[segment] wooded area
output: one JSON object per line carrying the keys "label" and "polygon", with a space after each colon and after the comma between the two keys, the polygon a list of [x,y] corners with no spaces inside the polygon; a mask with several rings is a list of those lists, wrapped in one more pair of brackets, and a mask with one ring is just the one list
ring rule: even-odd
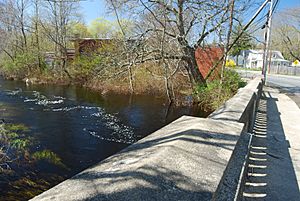
{"label": "wooded area", "polygon": [[[209,79],[200,73],[194,53],[200,48],[202,51],[214,46],[224,48],[226,54],[237,55],[243,50],[255,46],[251,30],[241,37],[228,54],[226,48],[242,30],[244,16],[258,5],[253,0],[251,6],[249,1],[242,0],[208,1],[179,0],[173,1],[149,0],[106,0],[110,11],[115,17],[115,21],[110,21],[103,18],[99,18],[86,25],[83,21],[79,0],[1,0],[0,5],[0,56],[1,74],[14,79],[26,79],[31,82],[48,83],[76,83],[104,91],[116,89],[122,92],[133,93],[166,93],[169,101],[173,101],[179,93],[187,90],[191,91],[200,84],[206,86]],[[285,49],[284,53],[299,59],[299,38],[293,36],[299,34],[299,21],[297,13],[298,9],[292,11],[284,14],[293,16],[294,21],[279,28],[273,31],[283,36],[274,41],[274,47]],[[77,38],[109,39],[115,42],[103,46],[87,55],[81,55],[69,60],[68,55],[69,49],[74,48],[71,41]],[[51,55],[51,66],[47,60],[47,55]],[[279,47],[280,41],[288,46]],[[225,60],[218,61],[219,65],[225,64]],[[223,80],[223,68],[220,76]]]}

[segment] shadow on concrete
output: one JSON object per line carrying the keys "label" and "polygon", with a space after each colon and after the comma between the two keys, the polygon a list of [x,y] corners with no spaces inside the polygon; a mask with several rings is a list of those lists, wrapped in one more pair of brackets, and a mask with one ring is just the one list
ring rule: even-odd
{"label": "shadow on concrete", "polygon": [[[203,119],[189,117],[185,117],[180,119],[168,126],[130,146],[115,155],[88,169],[78,174],[50,190],[38,196],[38,199],[71,200],[182,200],[190,201],[195,200],[212,200],[213,194],[217,189],[233,152],[236,144],[239,139],[242,125],[238,123],[233,123],[228,126],[228,122]],[[226,184],[230,187],[234,185],[229,180]],[[232,182],[236,182],[237,186],[238,179],[232,179]],[[204,130],[193,129],[198,127]],[[186,126],[197,124],[197,126]],[[217,124],[218,128],[214,128]]]}
{"label": "shadow on concrete", "polygon": [[280,87],[281,91],[289,93],[300,93],[300,87],[281,87],[281,89]]}
{"label": "shadow on concrete", "polygon": [[[212,193],[201,188],[190,190],[188,188],[193,188],[194,184],[192,184],[189,177],[186,177],[179,172],[168,169],[168,168],[144,166],[136,170],[123,172],[109,173],[88,172],[78,175],[75,179],[80,179],[87,180],[94,184],[89,187],[97,189],[99,188],[97,182],[94,183],[93,180],[104,179],[109,178],[109,181],[105,185],[116,186],[123,189],[112,188],[113,191],[104,193],[97,191],[85,200],[144,200],[211,200],[212,196]],[[138,183],[128,185],[128,180],[133,180]],[[181,187],[177,184],[184,184],[185,187]],[[202,185],[205,186],[204,182]]]}
{"label": "shadow on concrete", "polygon": [[297,86],[284,86],[271,82],[267,84],[269,86],[275,88],[284,93],[300,93],[300,87],[296,85]]}
{"label": "shadow on concrete", "polygon": [[272,97],[271,93],[267,92],[264,95],[267,101],[268,125],[267,123],[268,139],[267,143],[268,149],[267,154],[268,158],[267,179],[268,183],[267,188],[267,195],[266,200],[300,200],[300,194],[296,176],[291,157],[289,151],[289,143],[286,139],[279,111],[276,103],[277,99]]}
{"label": "shadow on concrete", "polygon": [[[126,149],[126,152],[133,150],[142,149],[174,141],[176,140],[192,142],[193,143],[199,143],[220,147],[226,149],[232,150],[232,147],[234,147],[236,142],[238,138],[238,136],[223,133],[207,132],[200,130],[194,129],[190,129],[185,131],[173,134],[173,135],[157,138],[158,139],[149,140],[137,144],[136,146],[132,147],[128,147],[128,149]],[[211,140],[217,140],[215,141],[209,141]],[[234,142],[232,143],[229,142]]]}
{"label": "shadow on concrete", "polygon": [[293,87],[285,87],[281,86],[271,83],[269,85],[275,88],[280,91],[280,92],[285,94],[289,96],[298,106],[300,109],[300,87],[297,86]]}

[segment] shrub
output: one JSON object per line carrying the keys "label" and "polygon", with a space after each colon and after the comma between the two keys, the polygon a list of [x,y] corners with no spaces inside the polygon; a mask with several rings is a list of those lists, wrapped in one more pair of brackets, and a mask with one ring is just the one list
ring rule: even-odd
{"label": "shrub", "polygon": [[225,66],[227,67],[231,67],[232,68],[236,67],[236,62],[235,64],[234,60],[230,59],[228,60],[226,60],[226,62]]}
{"label": "shrub", "polygon": [[5,169],[10,169],[9,166],[10,163],[18,163],[23,165],[27,165],[23,162],[34,162],[38,161],[43,160],[63,168],[67,168],[63,163],[61,159],[52,151],[48,150],[37,151],[31,154],[32,147],[36,145],[34,139],[28,136],[29,128],[22,124],[6,124],[2,123],[0,126],[0,173]]}
{"label": "shrub", "polygon": [[241,79],[237,72],[236,72],[232,70],[225,70],[224,74],[224,78],[222,84],[221,84],[220,80],[214,80],[210,82],[209,81],[206,85],[202,84],[198,85],[194,90],[194,94],[195,100],[198,104],[202,108],[207,111],[211,111],[215,110],[219,107],[236,93],[239,88],[244,87],[246,83]]}
{"label": "shrub", "polygon": [[32,158],[36,160],[44,160],[55,165],[57,165],[61,167],[66,168],[66,166],[62,163],[62,159],[56,154],[50,150],[44,149],[46,150],[38,151],[32,154]]}
{"label": "shrub", "polygon": [[19,53],[15,56],[14,60],[7,58],[1,62],[3,67],[4,74],[12,75],[17,77],[20,78],[24,78],[28,72],[37,66],[38,66],[37,61],[37,60],[34,54],[30,52],[26,52],[28,53]]}
{"label": "shrub", "polygon": [[80,56],[82,57],[75,58],[75,59],[72,64],[71,69],[71,73],[73,78],[78,82],[84,82],[89,79],[88,78],[92,77],[92,72],[100,65],[101,61],[102,58],[98,56]]}

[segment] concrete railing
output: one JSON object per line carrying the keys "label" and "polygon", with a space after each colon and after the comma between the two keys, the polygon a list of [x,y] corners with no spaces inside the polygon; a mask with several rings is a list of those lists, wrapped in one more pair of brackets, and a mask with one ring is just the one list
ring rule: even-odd
{"label": "concrete railing", "polygon": [[238,122],[246,124],[245,125],[245,129],[246,131],[250,131],[252,130],[251,125],[253,125],[253,123],[254,113],[256,108],[257,102],[261,96],[262,90],[262,83],[261,79],[257,77],[249,82],[244,88],[239,89],[239,90],[235,96],[230,99],[225,103],[218,109],[211,114],[210,114],[208,118],[219,120],[225,120]]}
{"label": "concrete railing", "polygon": [[260,80],[256,79],[251,81],[245,88],[239,90],[237,94],[207,118],[201,118],[184,116],[144,138],[111,157],[63,182],[34,198],[32,200],[131,200],[233,200],[239,197],[240,182],[243,178],[242,172],[247,154],[247,148],[250,135],[246,132],[251,129],[253,113],[260,94],[261,85]]}
{"label": "concrete railing", "polygon": [[228,163],[226,170],[224,172],[223,177],[220,181],[219,186],[215,193],[215,200],[241,200],[241,198],[244,186],[243,187],[247,170],[246,170],[249,154],[249,148],[252,138],[252,132],[255,119],[255,116],[258,104],[261,97],[263,85],[261,79],[257,77],[249,82],[246,87],[240,89],[234,97],[229,100],[218,109],[211,114],[210,114],[208,118],[219,120],[223,120],[243,123],[244,125],[243,131],[240,136],[238,141],[232,154],[231,159]]}

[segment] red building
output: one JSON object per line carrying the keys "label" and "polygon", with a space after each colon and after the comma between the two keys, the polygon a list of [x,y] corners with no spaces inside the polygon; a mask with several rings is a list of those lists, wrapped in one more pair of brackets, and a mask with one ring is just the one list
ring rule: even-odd
{"label": "red building", "polygon": [[[211,69],[221,58],[224,52],[224,48],[213,46],[209,46],[211,47],[207,47],[201,48],[202,47],[197,48],[196,52],[195,53],[196,61],[200,72],[204,78],[206,78]],[[220,71],[222,64],[222,62],[220,62],[217,67],[212,74],[209,79],[210,80],[219,79],[220,77]]]}

